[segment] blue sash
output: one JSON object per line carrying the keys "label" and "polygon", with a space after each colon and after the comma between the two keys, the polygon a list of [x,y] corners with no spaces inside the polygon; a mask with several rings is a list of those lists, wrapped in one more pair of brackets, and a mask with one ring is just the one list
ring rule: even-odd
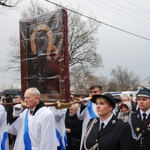
{"label": "blue sash", "polygon": [[56,134],[58,141],[59,141],[61,150],[65,150],[65,148],[62,141],[62,137],[57,129],[56,130]]}
{"label": "blue sash", "polygon": [[88,104],[87,108],[90,116],[91,118],[92,119],[97,117],[92,108],[92,103],[91,100]]}
{"label": "blue sash", "polygon": [[1,150],[6,150],[5,144],[6,142],[7,136],[8,138],[8,133],[6,132],[3,133],[3,138],[1,144]]}
{"label": "blue sash", "polygon": [[64,138],[65,146],[68,144],[66,132],[64,134]]}
{"label": "blue sash", "polygon": [[28,110],[25,117],[24,131],[24,140],[25,150],[32,150],[31,145],[31,140],[29,136],[28,129],[28,111],[30,110]]}

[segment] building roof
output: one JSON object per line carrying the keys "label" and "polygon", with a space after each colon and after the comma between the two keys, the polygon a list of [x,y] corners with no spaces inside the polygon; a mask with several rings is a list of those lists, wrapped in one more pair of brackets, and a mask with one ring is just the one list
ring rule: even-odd
{"label": "building roof", "polygon": [[142,81],[141,81],[139,85],[142,86],[146,87],[146,88],[150,89],[150,76],[148,77]]}

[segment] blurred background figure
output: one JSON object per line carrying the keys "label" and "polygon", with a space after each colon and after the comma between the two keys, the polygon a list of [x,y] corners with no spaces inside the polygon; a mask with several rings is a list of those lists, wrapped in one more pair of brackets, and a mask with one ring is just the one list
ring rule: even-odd
{"label": "blurred background figure", "polygon": [[[11,121],[10,120],[12,116],[13,109],[13,105],[8,105],[10,106],[5,106],[5,109],[7,113],[7,123]],[[5,103],[9,103],[13,102],[13,97],[11,95],[7,95],[7,96],[2,99],[4,100],[2,100],[5,105]],[[9,134],[8,133],[9,139],[9,145],[13,145],[15,141],[16,136]]]}
{"label": "blurred background figure", "polygon": [[121,98],[122,102],[126,102],[127,101],[131,102],[132,107],[132,111],[136,111],[137,104],[135,99],[133,99],[132,95],[128,96],[122,96]]}
{"label": "blurred background figure", "polygon": [[120,108],[120,112],[118,114],[118,119],[120,119],[124,120],[128,122],[129,118],[129,116],[132,112],[132,105],[130,101],[125,101],[121,103]]}
{"label": "blurred background figure", "polygon": [[[7,113],[7,122],[8,122],[13,111],[13,106],[9,105],[11,106],[5,106],[5,109]],[[5,97],[4,97],[2,101],[4,104],[13,102],[13,100],[12,96],[7,96]]]}
{"label": "blurred background figure", "polygon": [[13,101],[18,103],[22,101],[22,99],[21,95],[16,95],[13,97]]}
{"label": "blurred background figure", "polygon": [[71,93],[70,99],[71,97],[71,101],[73,101],[74,97]]}
{"label": "blurred background figure", "polygon": [[121,98],[122,102],[129,101],[130,101],[130,98],[128,96],[124,96],[122,97]]}
{"label": "blurred background figure", "polygon": [[121,97],[117,95],[118,96],[112,96],[115,98],[116,102],[115,108],[113,110],[113,114],[116,116],[118,116],[118,114],[120,111],[120,105],[122,101],[121,102]]}
{"label": "blurred background figure", "polygon": [[68,145],[67,146],[67,150],[79,150],[80,146],[81,137],[82,129],[82,123],[83,121],[78,119],[76,112],[79,107],[79,104],[73,104],[67,111],[66,113],[65,124],[67,136]]}

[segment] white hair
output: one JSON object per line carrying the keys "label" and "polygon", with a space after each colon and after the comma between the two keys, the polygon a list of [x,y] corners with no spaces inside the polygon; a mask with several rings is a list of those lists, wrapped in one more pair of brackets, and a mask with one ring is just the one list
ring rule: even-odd
{"label": "white hair", "polygon": [[78,109],[80,105],[77,103],[76,104],[72,104],[71,107],[72,109],[76,109],[77,110]]}
{"label": "white hair", "polygon": [[26,89],[31,91],[33,95],[38,96],[39,100],[40,98],[40,92],[36,87],[33,87]]}

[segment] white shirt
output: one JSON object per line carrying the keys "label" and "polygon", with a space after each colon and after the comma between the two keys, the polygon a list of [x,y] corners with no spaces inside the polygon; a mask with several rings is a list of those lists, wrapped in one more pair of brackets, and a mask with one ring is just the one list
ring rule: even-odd
{"label": "white shirt", "polygon": [[145,112],[143,112],[140,108],[140,114],[142,118],[143,121],[143,113],[147,114],[146,115],[146,120],[147,118],[148,117],[150,113],[150,109],[149,109]]}
{"label": "white shirt", "polygon": [[102,121],[104,124],[103,128],[105,128],[111,119],[113,115],[113,113],[112,113],[109,118],[108,118],[104,121],[103,122],[100,117],[100,125],[101,126]]}

